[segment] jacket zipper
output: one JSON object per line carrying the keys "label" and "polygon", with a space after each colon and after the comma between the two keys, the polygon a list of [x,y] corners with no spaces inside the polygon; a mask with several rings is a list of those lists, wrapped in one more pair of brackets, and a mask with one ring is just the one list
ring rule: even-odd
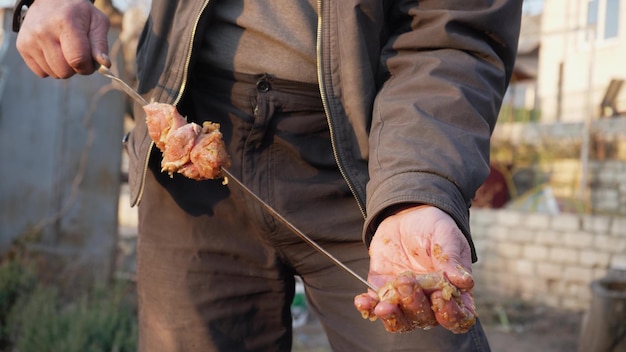
{"label": "jacket zipper", "polygon": [[[322,50],[321,46],[323,17],[322,14],[322,0],[318,0],[318,18],[316,46],[317,60],[317,72],[319,84],[319,88],[323,106],[329,127],[332,148],[335,160],[338,166],[339,171],[346,182],[358,206],[363,217],[366,218],[366,213],[360,201],[356,196],[355,190],[353,184],[347,176],[344,168],[340,160],[336,145],[333,124],[330,115],[330,111],[328,107],[328,101],[325,88],[323,71],[321,66],[322,60]],[[180,101],[187,83],[187,77],[191,56],[191,50],[200,18],[210,0],[205,0],[201,10],[195,20],[192,35],[190,40],[188,54],[185,60],[184,73],[183,71],[184,78],[180,88],[179,93],[173,105],[176,106]],[[144,164],[139,194],[135,205],[140,204],[145,188],[145,181],[147,173],[150,155],[154,146],[153,140],[148,149]]]}
{"label": "jacket zipper", "polygon": [[[200,20],[201,15],[203,14],[210,0],[205,0],[201,8],[196,17],[193,27],[189,44],[189,48],[187,57],[185,58],[185,62],[183,74],[183,80],[179,89],[179,92],[173,104],[175,107],[179,103],[182,98],[185,89],[187,84],[188,77],[188,73],[193,45],[194,40],[196,35],[196,31]],[[138,205],[141,201],[145,188],[145,181],[148,169],[149,159],[155,144],[153,140],[150,144],[145,160],[142,175],[139,194],[136,201],[134,205]]]}
{"label": "jacket zipper", "polygon": [[329,126],[331,144],[335,160],[342,176],[346,182],[355,200],[364,219],[366,218],[366,212],[363,206],[359,200],[351,180],[347,176],[345,170],[340,160],[339,153],[336,144],[334,129],[330,111],[328,104],[328,99],[325,87],[326,87],[324,77],[322,65],[322,42],[323,4],[323,0],[318,0],[318,18],[316,38],[317,71],[317,72],[322,103],[326,116],[327,122]]}

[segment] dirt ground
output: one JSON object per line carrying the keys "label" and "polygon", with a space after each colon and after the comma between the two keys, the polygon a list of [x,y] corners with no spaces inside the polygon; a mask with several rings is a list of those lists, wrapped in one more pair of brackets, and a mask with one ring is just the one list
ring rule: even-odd
{"label": "dirt ground", "polygon": [[[576,352],[582,320],[582,313],[564,311],[538,306],[533,306],[519,302],[490,302],[477,300],[477,305],[482,323],[488,336],[492,351],[497,352]],[[314,317],[309,316],[307,324],[294,329],[294,345],[293,352],[330,352],[330,348],[319,323]]]}
{"label": "dirt ground", "polygon": [[565,311],[541,306],[533,306],[519,302],[491,303],[477,302],[480,316],[489,340],[493,352],[505,351],[510,352],[534,352],[538,351],[553,352],[576,352],[583,318],[583,314],[569,311]]}

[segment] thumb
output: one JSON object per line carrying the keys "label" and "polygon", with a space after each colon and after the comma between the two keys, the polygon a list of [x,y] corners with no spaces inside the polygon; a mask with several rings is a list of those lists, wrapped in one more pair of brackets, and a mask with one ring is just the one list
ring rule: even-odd
{"label": "thumb", "polygon": [[94,57],[95,62],[103,66],[110,68],[111,66],[111,61],[107,53],[104,52],[96,53],[98,51],[94,51],[93,57]]}
{"label": "thumb", "polygon": [[460,289],[469,289],[473,288],[474,284],[474,280],[471,271],[471,267],[467,267],[462,264],[458,261],[451,261],[450,265],[446,265],[442,268],[447,277],[451,283],[455,286]]}
{"label": "thumb", "polygon": [[474,280],[471,271],[471,253],[468,241],[458,227],[457,228],[454,223],[448,231],[443,231],[446,235],[438,238],[438,240],[433,241],[431,251],[433,258],[433,263],[436,268],[443,271],[450,282],[455,286],[461,289],[471,289],[474,285]]}
{"label": "thumb", "polygon": [[110,67],[111,63],[108,53],[108,38],[107,38],[109,26],[108,18],[102,18],[98,16],[93,16],[90,26],[89,35],[89,40],[91,47],[91,54],[95,61],[103,66]]}

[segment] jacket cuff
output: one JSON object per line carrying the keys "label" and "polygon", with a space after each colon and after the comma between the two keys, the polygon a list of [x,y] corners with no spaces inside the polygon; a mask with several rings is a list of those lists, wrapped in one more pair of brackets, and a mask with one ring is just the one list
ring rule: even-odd
{"label": "jacket cuff", "polygon": [[25,7],[27,8],[33,4],[34,0],[18,0],[15,5],[13,9],[12,28],[13,32],[18,33],[26,13]]}
{"label": "jacket cuff", "polygon": [[476,254],[469,227],[469,204],[465,202],[461,192],[452,182],[435,174],[424,172],[412,172],[394,176],[377,185],[368,184],[367,217],[363,230],[363,240],[368,248],[379,224],[388,216],[407,206],[418,204],[426,204],[434,206],[449,214],[453,218],[468,241],[471,249],[473,263],[477,260]]}

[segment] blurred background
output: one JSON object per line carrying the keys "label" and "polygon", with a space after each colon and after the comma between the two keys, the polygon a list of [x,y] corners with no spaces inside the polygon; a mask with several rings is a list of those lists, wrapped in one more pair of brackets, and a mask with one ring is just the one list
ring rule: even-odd
{"label": "blurred background", "polygon": [[[495,351],[626,351],[626,91],[622,88],[626,72],[626,0],[525,0],[517,62],[492,140],[492,173],[478,192],[471,211],[472,230],[480,261],[474,267],[477,308]],[[37,78],[25,65],[15,50],[15,34],[10,30],[13,0],[0,2],[0,256],[0,351],[136,351],[136,304],[134,296],[136,209],[129,206],[127,183],[127,160],[120,140],[133,127],[130,101],[107,79],[97,75],[58,80]],[[96,5],[111,17],[110,41],[113,71],[128,82],[134,84],[134,49],[149,6],[149,0],[96,0]],[[294,303],[294,351],[330,351],[321,326],[307,310],[300,283]]]}

